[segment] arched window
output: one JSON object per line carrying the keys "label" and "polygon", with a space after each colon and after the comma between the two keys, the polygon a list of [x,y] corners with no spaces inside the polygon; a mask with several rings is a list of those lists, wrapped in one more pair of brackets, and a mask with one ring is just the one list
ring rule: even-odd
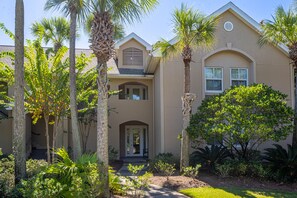
{"label": "arched window", "polygon": [[123,65],[131,65],[142,66],[143,64],[143,51],[139,49],[132,47],[130,48],[124,49],[123,52]]}

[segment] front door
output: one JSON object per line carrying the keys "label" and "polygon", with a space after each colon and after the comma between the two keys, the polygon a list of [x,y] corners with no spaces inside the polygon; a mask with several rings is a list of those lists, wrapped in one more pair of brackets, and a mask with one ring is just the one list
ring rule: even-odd
{"label": "front door", "polygon": [[144,150],[146,137],[143,137],[146,135],[145,130],[146,132],[146,128],[143,126],[126,126],[125,131],[125,142],[126,156],[131,157],[138,157],[143,156],[143,152]]}

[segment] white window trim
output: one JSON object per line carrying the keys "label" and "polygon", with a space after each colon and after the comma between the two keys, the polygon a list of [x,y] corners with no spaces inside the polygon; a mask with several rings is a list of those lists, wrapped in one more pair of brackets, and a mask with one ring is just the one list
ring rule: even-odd
{"label": "white window trim", "polygon": [[[142,157],[144,149],[149,149],[148,148],[148,127],[144,125],[126,125],[125,128],[125,156],[130,157]],[[130,154],[132,153],[127,154],[127,135],[128,137],[127,129],[139,129],[140,131],[140,153],[138,154]],[[144,146],[144,136],[146,136],[145,138],[145,142],[146,148]],[[143,129],[146,129],[146,133],[145,135]],[[130,138],[129,143],[131,140]],[[130,148],[131,150],[131,147]]]}
{"label": "white window trim", "polygon": [[[224,89],[224,68],[222,67],[217,67],[208,66],[204,67],[204,75],[205,81],[204,79],[205,85],[205,92],[206,94],[211,93],[222,93]],[[210,79],[206,78],[206,70],[207,68],[220,69],[222,70],[222,77],[221,79],[217,78],[214,78]],[[206,81],[208,80],[221,80],[222,84],[222,86],[221,90],[207,90],[207,85]]]}
{"label": "white window trim", "polygon": [[232,76],[232,69],[245,69],[247,72],[247,80],[246,78],[247,85],[246,86],[250,85],[249,84],[249,72],[248,68],[244,67],[234,67],[230,68],[230,87],[232,87],[232,80],[244,81],[242,80],[244,79],[233,79]]}
{"label": "white window trim", "polygon": [[[125,85],[125,100],[129,100],[138,101],[148,100],[148,88],[142,85]],[[132,89],[139,89],[140,91],[140,100],[132,100],[134,99],[130,97],[133,96]],[[144,100],[143,95],[143,89],[147,90],[146,91],[146,97]],[[127,92],[127,88],[129,88],[129,99],[126,98]]]}

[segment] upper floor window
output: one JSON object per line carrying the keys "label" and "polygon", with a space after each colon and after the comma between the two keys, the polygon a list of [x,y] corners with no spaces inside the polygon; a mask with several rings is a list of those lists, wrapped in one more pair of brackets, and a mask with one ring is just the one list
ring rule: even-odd
{"label": "upper floor window", "polygon": [[130,83],[132,84],[127,83],[119,86],[119,90],[121,91],[119,95],[119,99],[134,100],[147,100],[148,98],[148,91],[147,86],[143,85],[139,83]]}
{"label": "upper floor window", "polygon": [[142,66],[143,64],[143,51],[139,49],[132,47],[130,48],[124,49],[123,52],[123,65],[129,65]]}
{"label": "upper floor window", "polygon": [[205,76],[206,84],[205,82],[206,87],[206,91],[211,92],[219,92],[223,91],[223,70],[222,68],[214,67],[206,67],[205,70]]}
{"label": "upper floor window", "polygon": [[232,68],[231,71],[231,86],[238,86],[242,85],[247,86],[248,84],[248,69],[244,68]]}

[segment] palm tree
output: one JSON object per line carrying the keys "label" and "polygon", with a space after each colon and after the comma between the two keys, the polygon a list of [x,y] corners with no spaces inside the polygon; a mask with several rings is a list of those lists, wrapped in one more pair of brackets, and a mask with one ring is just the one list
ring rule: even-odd
{"label": "palm tree", "polygon": [[263,31],[261,36],[259,40],[259,43],[261,46],[267,43],[271,43],[275,45],[283,44],[287,46],[289,50],[289,56],[292,61],[292,64],[294,68],[295,80],[295,118],[294,120],[295,130],[293,134],[292,144],[297,146],[297,99],[296,101],[297,95],[297,79],[296,75],[297,69],[297,33],[296,35],[297,29],[297,15],[290,9],[286,12],[282,6],[278,6],[272,20],[265,20],[261,22],[261,26]]}
{"label": "palm tree", "polygon": [[203,46],[208,46],[212,44],[214,40],[214,35],[216,27],[216,18],[207,18],[199,12],[187,7],[186,5],[182,4],[180,9],[176,9],[173,13],[173,31],[175,35],[175,43],[170,42],[163,39],[156,43],[155,47],[159,49],[164,57],[180,54],[182,57],[184,64],[184,94],[182,98],[183,128],[182,133],[181,145],[180,168],[188,166],[189,162],[189,138],[186,129],[188,127],[191,113],[192,103],[196,97],[194,93],[190,93],[190,65],[192,58],[193,49]]}
{"label": "palm tree", "polygon": [[104,188],[103,197],[109,197],[108,177],[108,105],[107,107],[108,92],[107,83],[108,85],[107,72],[107,61],[114,56],[114,26],[113,19],[129,23],[140,19],[141,15],[153,9],[158,2],[157,0],[142,0],[138,1],[132,0],[89,0],[91,11],[94,17],[92,23],[90,43],[91,43],[90,49],[91,48],[97,58],[97,63],[98,77],[97,81],[98,85],[98,95],[97,118],[97,153],[98,161],[102,164],[100,169]]}
{"label": "palm tree", "polygon": [[25,178],[26,172],[26,142],[25,119],[24,96],[24,5],[23,0],[16,0],[15,15],[15,75],[14,94],[15,98],[13,116],[14,117],[13,122],[13,128],[14,126],[13,135],[13,151],[15,159],[15,182],[16,184],[20,182],[22,178]]}
{"label": "palm tree", "polygon": [[45,7],[45,10],[53,9],[62,10],[66,16],[70,15],[70,40],[69,51],[70,65],[69,69],[70,83],[70,100],[71,122],[72,129],[73,151],[73,158],[76,160],[82,153],[81,141],[79,129],[78,124],[77,105],[76,96],[76,89],[75,56],[75,43],[76,39],[77,19],[82,22],[88,12],[88,8],[86,4],[86,0],[47,0]]}
{"label": "palm tree", "polygon": [[63,45],[64,41],[69,41],[70,35],[70,25],[68,21],[65,18],[61,17],[56,17],[48,19],[45,18],[41,20],[41,22],[34,22],[31,28],[31,31],[34,36],[42,39],[47,46],[49,42],[53,44],[54,52],[56,53]]}

